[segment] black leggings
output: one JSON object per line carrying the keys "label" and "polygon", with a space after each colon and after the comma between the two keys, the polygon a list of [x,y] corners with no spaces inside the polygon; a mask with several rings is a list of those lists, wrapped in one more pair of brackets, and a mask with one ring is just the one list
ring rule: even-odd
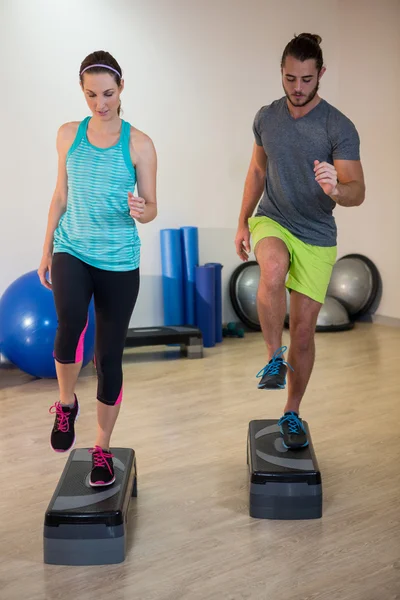
{"label": "black leggings", "polygon": [[140,279],[139,269],[123,272],[115,272],[98,269],[87,264],[67,253],[56,253],[53,257],[51,273],[52,285],[58,319],[58,327],[55,341],[54,356],[57,361],[64,364],[79,363],[83,357],[83,342],[87,324],[89,304],[93,295],[96,317],[95,363],[98,377],[97,399],[107,405],[119,404],[122,400],[122,358],[129,322],[138,296]]}

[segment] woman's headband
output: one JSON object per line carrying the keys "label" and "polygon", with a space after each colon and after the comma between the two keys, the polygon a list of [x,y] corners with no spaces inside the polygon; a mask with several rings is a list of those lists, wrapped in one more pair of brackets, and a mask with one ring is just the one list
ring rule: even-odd
{"label": "woman's headband", "polygon": [[119,72],[119,71],[110,66],[109,66],[105,64],[92,64],[82,70],[80,74],[82,76],[84,72],[88,70],[89,69],[96,67],[99,67],[111,70],[112,71],[117,74],[121,79],[122,77],[122,76]]}

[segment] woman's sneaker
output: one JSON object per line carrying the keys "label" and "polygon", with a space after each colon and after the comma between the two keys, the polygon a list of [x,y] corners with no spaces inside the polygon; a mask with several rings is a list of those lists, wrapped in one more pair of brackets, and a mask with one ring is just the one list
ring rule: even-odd
{"label": "woman's sneaker", "polygon": [[59,452],[65,452],[71,449],[75,442],[75,422],[79,414],[79,404],[75,394],[75,403],[73,407],[63,406],[59,401],[49,408],[49,414],[55,414],[55,420],[51,435],[51,446],[54,451]]}
{"label": "woman's sneaker", "polygon": [[112,459],[114,455],[98,446],[96,446],[88,451],[92,454],[92,467],[89,482],[92,487],[98,487],[112,485],[115,481],[114,468]]}

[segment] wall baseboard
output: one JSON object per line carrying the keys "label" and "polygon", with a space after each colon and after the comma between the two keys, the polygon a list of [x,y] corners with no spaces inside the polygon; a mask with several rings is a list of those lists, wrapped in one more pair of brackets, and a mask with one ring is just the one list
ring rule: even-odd
{"label": "wall baseboard", "polygon": [[380,324],[393,327],[400,327],[400,318],[390,317],[382,315],[376,314],[372,316],[372,322],[378,324]]}

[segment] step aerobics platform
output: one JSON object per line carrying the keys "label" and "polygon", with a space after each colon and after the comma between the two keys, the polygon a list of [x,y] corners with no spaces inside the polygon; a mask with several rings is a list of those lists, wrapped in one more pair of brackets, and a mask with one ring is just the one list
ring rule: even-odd
{"label": "step aerobics platform", "polygon": [[307,423],[303,421],[309,441],[308,447],[302,449],[290,450],[286,449],[283,444],[277,420],[254,420],[249,423],[247,449],[247,459],[249,470],[249,512],[251,517],[269,519],[313,519],[322,517],[322,482]]}
{"label": "step aerobics platform", "polygon": [[44,560],[45,564],[68,565],[95,565],[119,563],[124,561],[126,552],[128,510],[131,496],[137,496],[137,480],[135,451],[127,448],[111,448],[116,479],[112,486],[92,488],[89,484],[89,476],[92,464],[92,456],[87,449],[76,449],[71,452],[53,496],[45,513],[44,526]]}
{"label": "step aerobics platform", "polygon": [[125,343],[125,347],[136,347],[160,345],[179,345],[183,353],[189,358],[203,358],[203,340],[201,330],[194,327],[172,326],[169,327],[163,326],[160,327],[129,328]]}

